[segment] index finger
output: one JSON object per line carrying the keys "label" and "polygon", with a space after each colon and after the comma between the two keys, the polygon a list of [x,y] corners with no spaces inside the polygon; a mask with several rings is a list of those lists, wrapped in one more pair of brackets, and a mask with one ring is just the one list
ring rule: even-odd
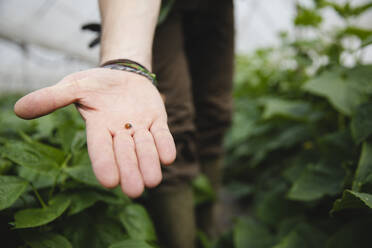
{"label": "index finger", "polygon": [[87,122],[86,133],[87,131],[87,141],[89,157],[90,157],[93,169],[94,172],[99,182],[105,187],[109,187],[109,188],[117,186],[119,183],[119,173],[114,154],[113,147],[113,142],[111,134],[109,130],[100,125],[96,123]]}

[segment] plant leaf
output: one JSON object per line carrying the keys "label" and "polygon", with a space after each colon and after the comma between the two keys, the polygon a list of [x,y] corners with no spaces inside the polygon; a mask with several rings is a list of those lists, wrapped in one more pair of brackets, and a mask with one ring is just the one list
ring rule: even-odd
{"label": "plant leaf", "polygon": [[362,92],[366,94],[372,95],[372,67],[371,63],[366,65],[358,65],[350,69],[344,70],[345,75],[347,79],[350,83],[350,87],[359,92]]}
{"label": "plant leaf", "polygon": [[71,200],[71,204],[69,208],[68,215],[73,215],[79,213],[92,206],[96,203],[96,202],[101,201],[105,202],[109,204],[123,204],[124,202],[111,194],[98,192],[91,190],[78,190],[74,189],[74,191],[70,192],[64,192],[63,195],[67,198]]}
{"label": "plant leaf", "polygon": [[74,159],[77,161],[74,161],[72,166],[66,167],[63,170],[74,179],[79,182],[92,186],[100,186],[100,185],[94,174],[87,151],[83,150],[78,154],[78,158]]}
{"label": "plant leaf", "polygon": [[235,226],[233,234],[234,244],[236,248],[247,248],[245,247],[254,248],[269,248],[274,244],[274,240],[272,235],[266,227],[260,223],[256,222],[250,218],[239,218]]}
{"label": "plant leaf", "polygon": [[[121,224],[114,220],[110,218],[100,209],[93,209],[93,211],[88,210],[76,215],[69,217],[64,223],[63,233],[70,241],[74,247],[83,248],[98,248],[107,247],[112,244],[123,240],[128,237],[126,234],[124,229]],[[92,218],[93,215],[96,218]]]}
{"label": "plant leaf", "polygon": [[12,163],[8,160],[4,159],[0,157],[0,175],[5,174],[12,168]]}
{"label": "plant leaf", "polygon": [[213,202],[216,198],[216,194],[213,189],[211,184],[207,177],[204,175],[200,175],[192,181],[192,185],[194,193],[194,200],[196,205],[197,205],[208,202]]}
{"label": "plant leaf", "polygon": [[317,11],[312,9],[308,9],[298,5],[297,8],[297,15],[294,21],[294,24],[298,26],[310,26],[317,27],[322,21],[322,17]]}
{"label": "plant leaf", "polygon": [[27,228],[41,226],[47,224],[51,222],[63,214],[65,210],[70,206],[70,200],[62,196],[57,196],[50,200],[48,207],[43,208],[27,209],[16,212],[14,216],[15,220],[14,224],[16,229],[21,228]]}
{"label": "plant leaf", "polygon": [[311,108],[310,104],[304,101],[289,100],[278,98],[265,98],[264,101],[264,111],[261,118],[267,119],[271,118],[275,116],[279,116],[291,119],[300,120],[307,120]]}
{"label": "plant leaf", "polygon": [[22,237],[25,242],[32,248],[72,248],[72,246],[70,242],[63,236],[59,234],[53,233],[31,232],[27,232],[23,234],[22,233]]}
{"label": "plant leaf", "polygon": [[309,164],[298,179],[294,182],[291,188],[288,193],[288,198],[294,200],[305,201],[309,201],[316,200],[326,195],[334,195],[340,192],[344,183],[345,172],[344,172],[343,168],[335,167],[331,167],[324,164]]}
{"label": "plant leaf", "polygon": [[372,34],[372,30],[366,29],[361,28],[356,26],[349,26],[342,30],[341,36],[347,35],[351,35],[356,36],[362,41],[364,41],[368,39]]}
{"label": "plant leaf", "polygon": [[11,206],[22,194],[26,189],[28,185],[28,182],[24,180],[14,176],[0,176],[0,210],[2,210]]}
{"label": "plant leaf", "polygon": [[304,223],[300,223],[293,228],[289,233],[280,240],[278,244],[272,247],[275,248],[315,248],[322,247],[326,240],[326,235],[321,232],[317,229],[308,224]]}
{"label": "plant leaf", "polygon": [[362,149],[358,165],[352,187],[353,191],[360,191],[360,190],[365,182],[366,184],[368,178],[372,173],[372,143],[370,142],[364,142],[362,146]]}
{"label": "plant leaf", "polygon": [[359,89],[352,85],[354,83],[346,77],[341,75],[340,71],[333,69],[335,70],[327,71],[316,77],[310,80],[304,85],[304,89],[309,92],[313,94],[321,96],[326,97],[336,110],[344,114],[350,116],[355,108],[365,101],[366,97],[363,90]]}
{"label": "plant leaf", "polygon": [[354,140],[358,143],[359,143],[365,140],[370,136],[372,135],[372,102],[368,102],[370,103],[363,104],[358,107],[355,112],[352,119],[351,125],[351,129]]}
{"label": "plant leaf", "polygon": [[342,198],[335,201],[332,209],[331,212],[332,213],[345,209],[351,209],[368,208],[372,208],[372,195],[370,194],[365,193],[361,193],[349,190],[345,190],[343,193]]}
{"label": "plant leaf", "polygon": [[59,170],[57,161],[46,155],[42,152],[35,146],[27,143],[16,141],[11,141],[13,142],[8,142],[2,147],[0,151],[4,157],[10,160],[19,165],[33,169],[37,171],[47,173],[53,171],[57,171]]}
{"label": "plant leaf", "polygon": [[138,204],[131,204],[126,206],[122,212],[119,215],[120,220],[123,225],[132,239],[150,241],[155,241],[157,240],[154,226],[149,215],[144,207]]}
{"label": "plant leaf", "polygon": [[154,246],[152,246],[145,242],[146,241],[131,239],[126,239],[128,240],[121,241],[117,243],[115,243],[109,246],[109,248],[154,248]]}
{"label": "plant leaf", "polygon": [[18,175],[29,182],[33,184],[31,185],[37,189],[51,187],[55,182],[57,175],[57,173],[50,173],[40,173],[36,170],[21,166],[17,168]]}

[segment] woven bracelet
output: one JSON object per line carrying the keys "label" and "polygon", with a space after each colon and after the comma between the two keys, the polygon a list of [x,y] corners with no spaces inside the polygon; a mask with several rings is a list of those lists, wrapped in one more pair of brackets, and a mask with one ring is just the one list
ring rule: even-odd
{"label": "woven bracelet", "polygon": [[135,73],[143,76],[147,78],[156,86],[157,86],[157,84],[156,75],[148,70],[147,68],[136,62],[131,60],[125,59],[119,59],[115,60],[111,60],[106,62],[99,67],[106,68],[116,70],[126,71]]}

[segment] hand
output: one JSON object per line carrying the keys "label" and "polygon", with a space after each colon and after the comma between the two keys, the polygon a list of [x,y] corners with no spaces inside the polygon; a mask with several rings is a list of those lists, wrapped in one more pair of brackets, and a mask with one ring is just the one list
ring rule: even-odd
{"label": "hand", "polygon": [[[35,91],[18,100],[15,106],[15,112],[20,118],[31,119],[48,114],[59,108],[75,103],[86,124],[88,150],[95,175],[101,184],[106,187],[115,187],[120,183],[124,193],[131,197],[136,197],[140,196],[145,187],[155,187],[161,182],[162,178],[160,163],[169,164],[174,161],[176,154],[175,145],[167,124],[167,117],[163,101],[158,91],[147,78],[133,73],[101,68],[97,68],[75,73],[68,76],[55,85]],[[133,126],[129,129],[124,128],[127,122]]]}

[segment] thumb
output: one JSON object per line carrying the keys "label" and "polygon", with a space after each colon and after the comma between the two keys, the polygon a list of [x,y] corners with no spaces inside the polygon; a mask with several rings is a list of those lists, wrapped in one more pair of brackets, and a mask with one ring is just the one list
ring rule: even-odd
{"label": "thumb", "polygon": [[14,107],[15,114],[20,117],[26,119],[31,119],[39,117],[50,113],[60,108],[68,105],[78,100],[76,96],[77,95],[76,88],[73,83],[66,80],[62,80],[62,81],[55,85],[37,90],[28,94],[17,101]]}

